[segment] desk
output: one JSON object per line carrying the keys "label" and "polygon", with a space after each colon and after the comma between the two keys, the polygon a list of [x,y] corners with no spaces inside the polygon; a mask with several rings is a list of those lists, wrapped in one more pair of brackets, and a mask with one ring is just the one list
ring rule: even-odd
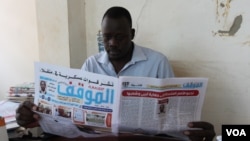
{"label": "desk", "polygon": [[124,136],[114,137],[106,137],[90,138],[77,138],[71,139],[60,137],[55,137],[50,140],[51,141],[184,141],[182,140],[172,138],[162,137],[144,136],[138,135],[134,136],[124,135],[126,136],[122,135]]}
{"label": "desk", "polygon": [[[9,141],[184,141],[182,140],[170,137],[166,135],[148,136],[150,135],[133,135],[128,133],[124,133],[120,134],[117,136],[108,136],[104,137],[88,138],[81,137],[75,138],[67,138],[50,134],[46,133],[41,134],[44,136],[37,136],[35,137],[31,135],[33,134],[26,135],[21,138],[15,135],[16,134],[15,130],[9,130],[8,133],[9,137]],[[13,136],[10,135],[13,134]],[[39,127],[38,129],[40,129]]]}
{"label": "desk", "polygon": [[19,138],[14,139],[10,139],[10,141],[184,141],[182,140],[172,138],[162,137],[150,136],[134,135],[135,136],[127,135],[123,135],[118,137],[110,136],[106,137],[88,138],[81,138],[83,137],[75,138],[67,138],[55,136],[48,139],[27,139],[29,138],[21,139],[17,139]]}

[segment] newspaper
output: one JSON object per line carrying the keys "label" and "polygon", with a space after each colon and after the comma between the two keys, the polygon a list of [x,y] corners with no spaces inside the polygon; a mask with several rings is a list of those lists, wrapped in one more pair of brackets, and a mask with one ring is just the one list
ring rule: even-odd
{"label": "newspaper", "polygon": [[37,62],[35,65],[35,103],[39,107],[37,111],[41,116],[40,125],[44,131],[50,133],[71,138],[80,136],[89,137],[95,137],[111,135],[116,135],[123,132],[152,135],[162,133],[185,139],[186,138],[181,132],[187,128],[187,122],[200,120],[201,112],[207,85],[208,78],[172,78],[160,79],[144,77],[131,77],[127,76],[115,77],[87,72],[79,69],[75,69]]}

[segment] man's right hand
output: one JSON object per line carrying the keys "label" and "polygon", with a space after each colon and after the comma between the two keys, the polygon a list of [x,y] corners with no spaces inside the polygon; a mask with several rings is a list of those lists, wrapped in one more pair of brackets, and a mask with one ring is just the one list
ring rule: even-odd
{"label": "man's right hand", "polygon": [[36,111],[37,107],[35,104],[29,101],[24,101],[24,102],[20,104],[16,111],[16,117],[17,123],[21,126],[28,128],[31,128],[39,126],[39,123],[38,122],[40,118],[38,114],[37,114],[32,111]]}

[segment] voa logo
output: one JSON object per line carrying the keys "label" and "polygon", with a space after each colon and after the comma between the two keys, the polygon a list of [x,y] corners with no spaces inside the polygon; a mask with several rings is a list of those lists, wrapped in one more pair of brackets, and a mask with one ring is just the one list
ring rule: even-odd
{"label": "voa logo", "polygon": [[246,133],[244,129],[239,129],[241,130],[237,129],[226,129],[227,136],[232,136],[230,135],[235,136],[246,136]]}

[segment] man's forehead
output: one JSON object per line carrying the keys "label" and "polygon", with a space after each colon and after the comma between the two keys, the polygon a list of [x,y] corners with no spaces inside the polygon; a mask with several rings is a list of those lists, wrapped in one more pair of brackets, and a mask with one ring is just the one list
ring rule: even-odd
{"label": "man's forehead", "polygon": [[124,17],[117,18],[113,18],[105,17],[102,22],[102,30],[129,30],[130,28],[130,26],[128,20]]}

